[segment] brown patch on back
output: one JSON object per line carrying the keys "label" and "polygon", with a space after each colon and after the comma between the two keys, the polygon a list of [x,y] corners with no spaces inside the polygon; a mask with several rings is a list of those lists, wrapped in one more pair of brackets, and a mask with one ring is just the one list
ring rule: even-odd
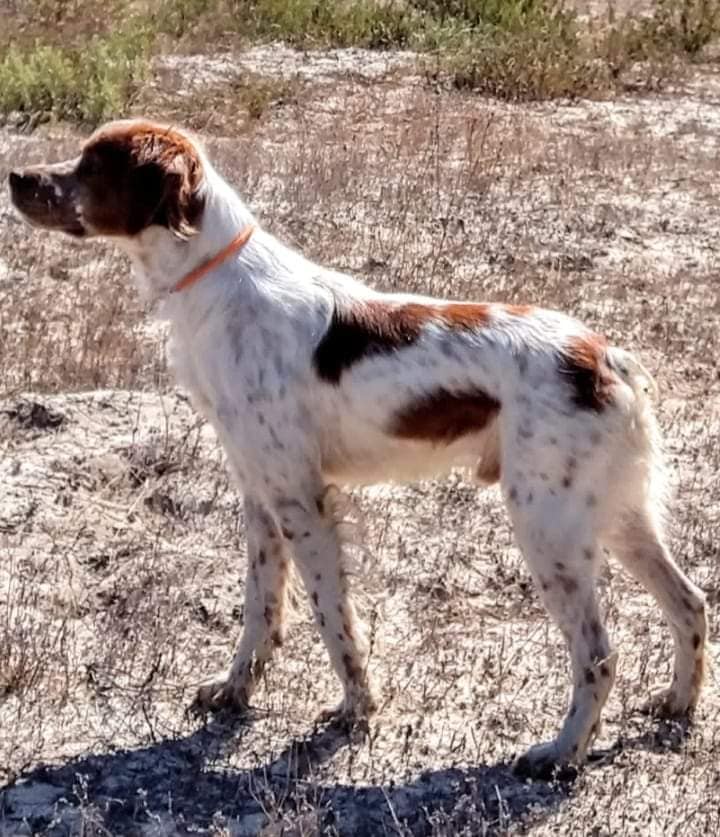
{"label": "brown patch on back", "polygon": [[448,328],[468,331],[478,329],[488,325],[490,307],[483,304],[461,303],[434,304],[414,303],[397,304],[380,300],[369,300],[347,308],[335,306],[328,328],[315,351],[313,359],[316,372],[321,379],[329,383],[338,384],[344,372],[358,362],[368,357],[395,352],[413,345],[419,338],[424,328],[431,323]]}
{"label": "brown patch on back", "polygon": [[432,312],[432,318],[449,327],[467,330],[474,330],[485,327],[490,323],[490,305],[478,303],[450,303],[442,305],[427,306]]}
{"label": "brown patch on back", "polygon": [[145,121],[112,123],[98,130],[85,145],[77,169],[78,190],[85,220],[95,233],[134,236],[152,224],[164,226],[183,239],[196,232],[205,202],[199,191],[203,177],[201,160],[194,143],[188,138],[172,128]]}
{"label": "brown patch on back", "polygon": [[535,310],[535,306],[524,304],[504,304],[502,307],[505,312],[517,317],[523,317],[532,315]]}
{"label": "brown patch on back", "polygon": [[571,338],[560,356],[559,371],[572,388],[574,403],[580,408],[601,412],[612,403],[612,388],[618,380],[608,366],[606,359],[607,341],[601,336],[590,334]]}
{"label": "brown patch on back", "polygon": [[393,419],[388,432],[400,438],[426,441],[438,444],[449,444],[464,435],[481,431],[495,418],[500,408],[500,402],[480,390],[456,394],[441,388],[408,404],[397,413]]}

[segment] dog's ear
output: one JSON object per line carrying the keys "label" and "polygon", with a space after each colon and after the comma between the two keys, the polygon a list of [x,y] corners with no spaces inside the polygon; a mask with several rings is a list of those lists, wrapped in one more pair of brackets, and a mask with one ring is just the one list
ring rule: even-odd
{"label": "dog's ear", "polygon": [[138,215],[147,214],[140,229],[153,224],[164,226],[184,241],[197,233],[205,202],[202,190],[203,175],[200,157],[189,141],[177,135],[155,136],[143,149],[133,176],[133,191],[138,197]]}

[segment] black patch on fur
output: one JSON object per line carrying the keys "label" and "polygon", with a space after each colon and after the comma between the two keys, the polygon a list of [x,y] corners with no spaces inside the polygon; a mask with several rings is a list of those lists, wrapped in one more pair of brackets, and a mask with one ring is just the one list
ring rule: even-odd
{"label": "black patch on fur", "polygon": [[412,344],[419,335],[421,324],[416,317],[410,316],[401,308],[386,310],[379,306],[369,306],[346,311],[335,308],[328,328],[314,352],[313,363],[318,376],[327,383],[338,385],[344,371],[366,357],[392,352]]}

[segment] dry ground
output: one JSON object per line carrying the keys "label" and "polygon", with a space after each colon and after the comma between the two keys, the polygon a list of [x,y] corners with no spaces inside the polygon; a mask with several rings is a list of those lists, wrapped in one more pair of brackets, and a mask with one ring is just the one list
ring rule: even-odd
{"label": "dry ground", "polygon": [[[375,488],[357,494],[371,556],[359,556],[356,583],[373,629],[372,668],[385,700],[365,742],[312,725],[317,711],[337,697],[337,685],[303,605],[286,646],[257,695],[251,723],[221,717],[206,724],[183,715],[196,682],[226,663],[241,624],[245,552],[241,507],[211,430],[194,418],[184,394],[174,389],[163,361],[163,327],[143,318],[122,259],[100,245],[84,248],[30,231],[13,216],[4,190],[0,194],[0,475],[0,687],[5,692],[0,709],[0,834],[264,835],[501,834],[717,834],[720,830],[720,697],[713,672],[692,728],[650,721],[635,711],[649,690],[668,677],[671,650],[667,631],[649,599],[610,562],[600,582],[613,637],[622,655],[595,763],[554,783],[517,781],[506,766],[512,754],[554,732],[565,704],[569,669],[560,637],[546,619],[518,554],[497,491],[480,492],[457,477],[410,487]],[[303,60],[286,52],[256,50],[240,60],[213,63],[202,78],[192,60],[163,61],[144,107],[202,130],[212,154],[272,230],[327,264],[354,271],[379,286],[490,300],[529,301],[570,310],[640,355],[657,376],[674,493],[672,540],[677,558],[707,593],[716,623],[719,602],[720,266],[717,219],[720,202],[720,76],[707,67],[663,95],[606,102],[510,106],[429,86],[413,64],[393,61],[378,71],[360,51]],[[78,137],[59,125],[28,134],[0,133],[0,178],[12,165],[66,155]],[[268,95],[252,116],[238,103],[247,72],[268,76]]]}

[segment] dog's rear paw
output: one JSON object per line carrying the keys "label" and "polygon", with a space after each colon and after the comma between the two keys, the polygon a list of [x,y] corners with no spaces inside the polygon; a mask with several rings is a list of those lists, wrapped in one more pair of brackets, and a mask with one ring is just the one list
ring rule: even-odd
{"label": "dog's rear paw", "polygon": [[229,710],[239,714],[245,714],[249,709],[249,695],[247,687],[236,679],[231,679],[226,672],[207,681],[198,688],[196,695],[188,710],[191,715],[204,715],[211,712],[217,712],[223,710]]}
{"label": "dog's rear paw", "polygon": [[689,699],[679,694],[675,686],[672,686],[652,693],[646,702],[642,706],[640,711],[645,714],[664,719],[679,718],[687,716],[692,710]]}
{"label": "dog's rear paw", "polygon": [[574,779],[577,774],[577,768],[573,763],[571,754],[562,752],[558,747],[555,741],[533,746],[524,754],[515,759],[513,766],[513,772],[520,777],[547,780],[558,779],[566,782]]}

